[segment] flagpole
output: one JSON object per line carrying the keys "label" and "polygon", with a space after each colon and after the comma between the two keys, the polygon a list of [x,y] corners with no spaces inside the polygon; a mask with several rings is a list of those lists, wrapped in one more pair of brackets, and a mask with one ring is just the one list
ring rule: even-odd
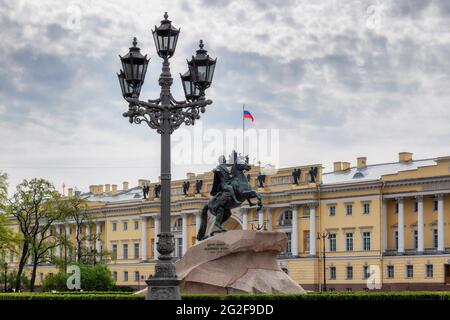
{"label": "flagpole", "polygon": [[242,136],[243,142],[243,154],[241,155],[245,156],[245,119],[244,114],[245,108],[245,104],[243,104],[242,109],[242,117],[243,133],[243,138]]}

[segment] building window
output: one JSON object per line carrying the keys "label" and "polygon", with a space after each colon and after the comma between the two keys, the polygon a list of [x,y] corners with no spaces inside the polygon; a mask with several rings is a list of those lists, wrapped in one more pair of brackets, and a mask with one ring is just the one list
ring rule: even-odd
{"label": "building window", "polygon": [[180,238],[176,238],[176,242],[177,246],[176,251],[177,249],[176,255],[177,257],[181,257],[182,255],[183,240],[180,236]]}
{"label": "building window", "polygon": [[438,202],[439,201],[435,200],[433,202],[433,211],[438,211]]}
{"label": "building window", "polygon": [[128,259],[128,244],[123,244],[123,259]]}
{"label": "building window", "polygon": [[395,241],[395,249],[398,250],[398,243],[399,245],[398,240],[398,231],[395,231],[394,235]]}
{"label": "building window", "polygon": [[134,259],[139,259],[140,253],[140,248],[139,243],[134,243]]}
{"label": "building window", "polygon": [[438,247],[438,231],[437,229],[433,229],[433,248],[437,249]]}
{"label": "building window", "polygon": [[370,273],[369,266],[365,265],[364,267],[363,265],[363,275],[364,279],[368,279],[370,277]]}
{"label": "building window", "polygon": [[293,254],[292,253],[292,247],[291,232],[286,232],[287,239],[287,243],[286,248],[284,254],[289,255]]}
{"label": "building window", "polygon": [[310,248],[310,242],[309,244],[310,238],[310,232],[308,231],[304,231],[303,234],[303,248],[304,252],[309,252]]}
{"label": "building window", "polygon": [[303,216],[308,217],[310,216],[310,208],[309,206],[305,206],[303,209]]}
{"label": "building window", "polygon": [[366,251],[370,251],[371,249],[371,232],[363,232],[362,236],[363,244],[363,250]]}
{"label": "building window", "polygon": [[346,233],[346,251],[353,251],[353,233]]}
{"label": "building window", "polygon": [[336,206],[332,205],[333,206],[329,206],[329,216],[335,216],[336,214]]}
{"label": "building window", "polygon": [[281,215],[279,221],[279,225],[281,226],[292,225],[292,217],[293,219],[292,211],[290,210],[285,210]]}
{"label": "building window", "polygon": [[44,274],[43,273],[39,273],[39,277],[41,284],[43,282],[44,278]]}
{"label": "building window", "polygon": [[112,231],[116,231],[117,229],[117,224],[118,223],[114,222],[112,224]]}
{"label": "building window", "polygon": [[117,281],[117,271],[114,271],[113,273],[113,277],[114,281]]}
{"label": "building window", "polygon": [[346,206],[346,215],[348,216],[352,215],[353,211],[353,205],[349,204],[347,205]]}
{"label": "building window", "polygon": [[418,203],[416,200],[414,203],[414,212],[418,212]]}
{"label": "building window", "polygon": [[415,230],[414,229],[413,234],[414,248],[417,249],[418,247],[418,232],[419,231]]}
{"label": "building window", "polygon": [[363,214],[370,214],[370,203],[364,203],[363,206]]}
{"label": "building window", "polygon": [[128,222],[123,222],[123,231],[127,231],[128,229]]}
{"label": "building window", "polygon": [[387,278],[394,278],[394,266],[392,265],[388,265],[387,268]]}
{"label": "building window", "polygon": [[336,267],[333,266],[329,268],[329,272],[330,272],[329,276],[331,280],[335,280],[336,278]]}
{"label": "building window", "polygon": [[139,223],[140,222],[136,221],[134,223],[134,230],[138,230],[139,228]]}
{"label": "building window", "polygon": [[128,282],[128,271],[124,271],[123,281],[126,282]]}
{"label": "building window", "polygon": [[398,214],[399,210],[399,206],[398,202],[396,202],[395,207],[395,213]]}
{"label": "building window", "polygon": [[331,233],[328,238],[329,242],[329,251],[334,252],[336,251],[336,235],[335,233]]}
{"label": "building window", "polygon": [[182,218],[178,218],[175,222],[174,225],[173,230],[176,231],[181,231],[182,229]]}
{"label": "building window", "polygon": [[433,278],[433,265],[431,264],[427,264],[426,267],[426,277],[429,278]]}
{"label": "building window", "polygon": [[347,266],[346,269],[346,278],[349,280],[353,279],[353,267],[351,266]]}
{"label": "building window", "polygon": [[117,248],[117,244],[113,244],[112,247],[112,259],[115,260],[117,259],[117,255],[118,251]]}
{"label": "building window", "polygon": [[406,277],[409,278],[413,278],[413,265],[409,265],[411,264],[407,265],[406,266]]}
{"label": "building window", "polygon": [[134,281],[140,281],[140,273],[139,271],[135,271],[134,274]]}

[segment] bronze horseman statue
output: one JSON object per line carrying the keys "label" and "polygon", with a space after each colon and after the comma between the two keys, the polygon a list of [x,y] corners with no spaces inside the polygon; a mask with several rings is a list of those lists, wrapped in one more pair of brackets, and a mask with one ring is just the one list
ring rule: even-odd
{"label": "bronze horseman statue", "polygon": [[[219,165],[213,170],[214,176],[213,185],[210,194],[213,196],[204,207],[201,212],[201,224],[196,239],[201,240],[220,232],[226,232],[222,225],[231,217],[231,209],[239,207],[244,201],[248,202],[250,206],[256,205],[250,201],[253,198],[257,198],[257,211],[262,210],[262,203],[261,196],[252,189],[247,178],[243,172],[251,170],[251,167],[248,162],[248,158],[238,156],[234,150],[228,162],[228,164],[224,156],[219,156]],[[205,235],[207,226],[208,211],[216,217],[214,225],[218,230],[213,232],[208,236]],[[228,168],[231,167],[231,172]]]}

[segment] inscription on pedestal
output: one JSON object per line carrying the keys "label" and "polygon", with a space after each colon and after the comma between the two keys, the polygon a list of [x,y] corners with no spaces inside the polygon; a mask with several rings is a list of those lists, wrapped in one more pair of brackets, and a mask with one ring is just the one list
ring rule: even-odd
{"label": "inscription on pedestal", "polygon": [[207,254],[216,255],[224,254],[228,252],[229,251],[229,247],[226,243],[222,242],[209,242],[211,243],[207,243],[206,247],[204,249]]}

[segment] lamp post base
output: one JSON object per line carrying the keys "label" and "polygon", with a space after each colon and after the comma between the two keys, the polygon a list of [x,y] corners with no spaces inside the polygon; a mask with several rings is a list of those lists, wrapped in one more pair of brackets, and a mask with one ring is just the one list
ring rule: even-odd
{"label": "lamp post base", "polygon": [[169,232],[161,232],[158,236],[157,250],[160,254],[156,263],[154,276],[146,280],[148,287],[146,299],[149,300],[181,300],[181,297],[179,285],[181,281],[177,278],[175,264],[173,263],[171,254],[174,249],[174,236]]}
{"label": "lamp post base", "polygon": [[181,297],[179,285],[182,280],[170,278],[159,278],[153,277],[145,281],[147,282],[148,287],[147,291],[146,300],[181,300]]}

